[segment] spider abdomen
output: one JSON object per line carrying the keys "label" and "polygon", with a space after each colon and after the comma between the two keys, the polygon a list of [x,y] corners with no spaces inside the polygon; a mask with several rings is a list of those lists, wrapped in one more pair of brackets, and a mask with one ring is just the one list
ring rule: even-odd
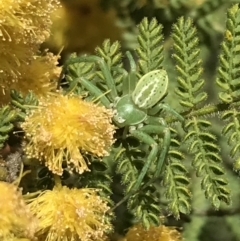
{"label": "spider abdomen", "polygon": [[144,109],[148,109],[154,106],[158,102],[166,95],[168,86],[168,76],[166,71],[162,69],[160,70],[155,70],[148,73],[143,76],[142,77],[138,82],[132,94],[132,98],[134,103],[140,108]]}

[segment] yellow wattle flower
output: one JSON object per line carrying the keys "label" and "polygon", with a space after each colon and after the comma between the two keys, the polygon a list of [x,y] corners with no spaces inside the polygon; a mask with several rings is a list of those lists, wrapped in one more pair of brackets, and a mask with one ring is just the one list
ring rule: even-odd
{"label": "yellow wattle flower", "polygon": [[25,240],[33,240],[34,236],[37,226],[37,220],[33,216],[29,208],[26,204],[21,194],[17,189],[17,187],[12,184],[0,181],[0,189],[1,193],[0,198],[0,241]]}
{"label": "yellow wattle flower", "polygon": [[25,95],[31,90],[37,97],[46,96],[50,92],[56,90],[57,86],[57,81],[61,71],[61,67],[57,67],[58,61],[60,57],[49,52],[46,52],[44,55],[36,56],[32,59],[28,65],[21,65],[21,74],[18,78],[18,81],[10,85],[11,89],[15,89]]}
{"label": "yellow wattle flower", "polygon": [[147,231],[141,224],[137,224],[132,227],[129,230],[126,235],[124,239],[124,241],[181,241],[182,239],[180,233],[173,227],[169,227],[162,225],[161,225],[157,227],[150,227]]}
{"label": "yellow wattle flower", "polygon": [[[7,86],[3,86],[4,93],[0,92],[0,103],[4,104],[10,102],[11,99],[10,94],[10,90],[14,89],[18,91],[24,95],[31,91],[38,97],[46,96],[50,92],[56,90],[57,86],[57,80],[59,77],[62,68],[57,66],[58,62],[59,56],[53,54],[47,51],[44,55],[36,56],[27,64],[21,64],[20,66],[14,65],[14,61],[12,61],[12,65],[8,67],[14,69],[13,74],[15,71],[15,77],[10,75],[9,77],[5,76],[4,82],[9,84]],[[5,63],[5,66],[7,66],[8,61],[3,59],[1,61]],[[25,53],[27,54],[25,50],[21,53],[23,54]],[[1,82],[1,72],[0,74],[0,84]]]}
{"label": "yellow wattle flower", "polygon": [[109,208],[106,202],[102,200],[100,196],[97,195],[97,190],[88,188],[82,189],[70,189],[65,186],[60,186],[56,185],[54,189],[45,191],[41,194],[29,204],[31,211],[35,214],[39,221],[39,226],[36,234],[40,240],[49,241],[91,241],[96,240],[100,241],[106,239],[106,233],[112,230],[112,227],[105,215]]}
{"label": "yellow wattle flower", "polygon": [[52,22],[50,16],[52,12],[60,6],[60,0],[0,0],[0,73],[0,86],[4,91],[8,89],[10,84],[18,81],[22,74],[22,66],[27,66],[33,59],[40,46],[50,35],[50,29]]}
{"label": "yellow wattle flower", "polygon": [[34,110],[30,114],[22,125],[23,130],[24,130],[29,141],[24,148],[25,152],[29,157],[33,157],[43,161],[50,170],[56,174],[61,175],[63,171],[62,164],[65,160],[68,167],[74,169],[78,172],[81,173],[89,169],[81,153],[91,154],[100,157],[108,155],[108,151],[113,143],[114,125],[110,124],[113,114],[112,110],[106,109],[105,107],[89,102],[83,100],[77,96],[66,96],[59,94],[55,95],[50,95],[49,97],[40,99],[40,105]]}
{"label": "yellow wattle flower", "polygon": [[24,42],[26,44],[40,44],[46,40],[50,35],[50,28],[52,23],[50,14],[61,5],[59,0],[0,0],[0,36],[2,41],[6,41],[10,42],[14,39],[20,42]]}

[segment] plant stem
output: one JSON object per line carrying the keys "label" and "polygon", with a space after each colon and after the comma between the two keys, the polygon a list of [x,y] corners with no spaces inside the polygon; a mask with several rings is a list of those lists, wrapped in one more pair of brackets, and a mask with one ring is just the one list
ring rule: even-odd
{"label": "plant stem", "polygon": [[[194,110],[190,110],[180,113],[180,115],[181,115],[186,119],[193,117],[199,117],[209,115],[218,114],[222,112],[232,108],[235,107],[235,108],[240,106],[240,101],[238,100],[233,101],[235,102],[229,103],[220,103],[211,105],[207,105],[201,108]],[[165,121],[169,124],[180,121],[177,118],[173,117],[167,117]]]}

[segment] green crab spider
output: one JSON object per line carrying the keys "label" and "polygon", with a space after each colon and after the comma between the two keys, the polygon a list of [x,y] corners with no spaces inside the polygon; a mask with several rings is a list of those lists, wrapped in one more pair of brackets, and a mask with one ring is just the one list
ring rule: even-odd
{"label": "green crab spider", "polygon": [[[153,162],[156,162],[156,170],[154,174],[153,179],[157,178],[161,174],[163,165],[165,161],[171,141],[170,130],[163,119],[158,116],[163,109],[170,111],[174,115],[182,122],[184,121],[183,117],[165,104],[161,103],[161,100],[166,96],[168,87],[168,77],[167,73],[164,69],[154,70],[141,77],[139,81],[137,81],[135,61],[129,51],[126,54],[130,63],[130,73],[123,69],[115,69],[113,70],[123,74],[124,77],[122,85],[122,95],[118,96],[117,87],[106,62],[100,57],[91,55],[89,56],[76,57],[67,61],[63,69],[63,73],[67,70],[67,66],[80,62],[93,62],[98,64],[104,76],[104,80],[108,91],[105,93],[90,81],[83,77],[76,78],[73,82],[72,88],[76,85],[82,85],[91,95],[100,100],[101,103],[108,108],[113,108],[115,114],[113,118],[113,121],[118,128],[124,128],[123,132],[125,136],[129,135],[134,137],[140,141],[151,147],[151,149],[144,165],[136,181],[131,189],[125,197],[114,208],[114,209],[137,192],[148,170]],[[161,136],[163,140],[161,147],[151,135],[156,135]]]}

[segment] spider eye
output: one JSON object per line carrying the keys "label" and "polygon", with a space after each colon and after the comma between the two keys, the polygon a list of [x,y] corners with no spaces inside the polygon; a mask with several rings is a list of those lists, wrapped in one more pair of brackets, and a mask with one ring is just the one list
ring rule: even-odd
{"label": "spider eye", "polygon": [[132,94],[132,98],[135,104],[139,107],[143,109],[147,109],[150,108],[156,104],[166,95],[168,86],[168,76],[166,71],[162,69],[160,70],[155,70],[148,73],[143,76],[142,77],[137,84]]}
{"label": "spider eye", "polygon": [[120,116],[116,115],[115,118],[117,122],[121,124],[125,122],[126,120]]}

